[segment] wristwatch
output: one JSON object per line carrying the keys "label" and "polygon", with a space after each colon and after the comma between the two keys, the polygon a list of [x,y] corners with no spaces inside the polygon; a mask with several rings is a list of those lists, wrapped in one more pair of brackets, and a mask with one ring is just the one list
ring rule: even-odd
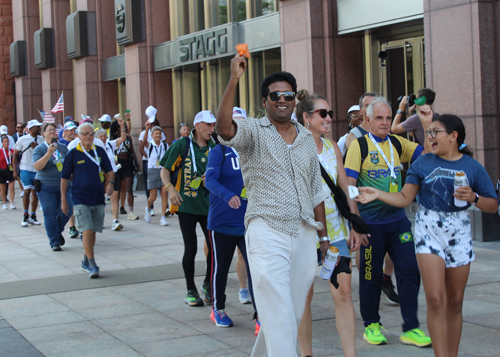
{"label": "wristwatch", "polygon": [[327,241],[331,241],[330,240],[328,236],[322,236],[324,237],[319,237],[318,240],[319,244],[320,243]]}
{"label": "wristwatch", "polygon": [[472,202],[472,205],[476,205],[480,197],[477,193],[474,192],[474,193],[476,196],[475,200]]}
{"label": "wristwatch", "polygon": [[403,113],[399,108],[397,111],[397,114],[403,114]]}

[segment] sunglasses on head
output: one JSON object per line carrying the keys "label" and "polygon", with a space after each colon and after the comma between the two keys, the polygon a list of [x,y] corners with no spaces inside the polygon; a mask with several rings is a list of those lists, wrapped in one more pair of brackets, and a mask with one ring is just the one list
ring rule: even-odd
{"label": "sunglasses on head", "polygon": [[332,110],[328,111],[325,109],[318,109],[316,110],[310,111],[307,113],[311,114],[317,112],[320,114],[321,118],[326,118],[328,114],[333,120],[333,112]]}
{"label": "sunglasses on head", "polygon": [[277,101],[282,97],[280,96],[284,96],[284,100],[289,102],[294,100],[295,98],[295,93],[293,92],[270,92],[269,95],[270,100],[273,101]]}

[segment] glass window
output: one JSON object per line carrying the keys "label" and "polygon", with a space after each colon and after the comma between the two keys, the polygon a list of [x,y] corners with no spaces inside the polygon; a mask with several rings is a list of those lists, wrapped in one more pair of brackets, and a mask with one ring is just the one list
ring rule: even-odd
{"label": "glass window", "polygon": [[228,5],[228,1],[226,0],[217,0],[215,1],[216,5],[216,14],[217,20],[215,24],[216,25],[220,25],[228,23],[229,12]]}
{"label": "glass window", "polygon": [[237,22],[243,21],[247,19],[247,11],[246,6],[247,8],[246,0],[234,0],[235,12],[235,17],[234,21]]}
{"label": "glass window", "polygon": [[259,15],[266,15],[272,13],[276,11],[275,0],[261,0],[261,14]]}

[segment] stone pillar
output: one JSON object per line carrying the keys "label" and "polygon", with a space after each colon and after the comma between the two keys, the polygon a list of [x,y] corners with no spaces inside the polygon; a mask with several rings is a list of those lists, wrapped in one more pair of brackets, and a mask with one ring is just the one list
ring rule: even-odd
{"label": "stone pillar", "polygon": [[336,140],[347,132],[347,111],[349,107],[357,103],[359,97],[363,92],[363,70],[362,37],[359,33],[337,36],[337,2],[329,0],[291,0],[289,1],[280,1],[280,18],[282,69],[291,73],[296,77],[299,90],[305,88],[311,93],[316,93],[326,97],[334,113],[332,128],[332,138]]}
{"label": "stone pillar", "polygon": [[[424,0],[424,18],[426,69],[426,84],[436,92],[435,111],[442,114],[447,113],[454,114],[462,118],[466,128],[466,144],[474,151],[475,157],[485,167],[493,182],[500,178],[499,128],[499,108],[498,87],[500,82],[499,53],[498,49],[500,37],[497,27],[500,19],[500,2],[485,2],[476,0],[451,2],[436,0]],[[474,217],[475,223],[476,239],[499,239],[491,233],[500,231],[500,223],[497,216],[475,212]],[[482,228],[478,230],[478,217],[482,217]]]}
{"label": "stone pillar", "polygon": [[0,23],[2,24],[0,27],[0,50],[2,55],[0,59],[0,125],[7,125],[11,135],[15,132],[16,119],[15,116],[15,101],[13,87],[14,89],[14,79],[10,74],[9,47],[13,40],[12,6],[10,1],[0,2]]}
{"label": "stone pillar", "polygon": [[36,30],[40,29],[39,12],[39,5],[38,0],[17,0],[12,2],[13,23],[14,31],[13,35],[14,41],[21,40],[26,41],[26,51],[27,75],[23,77],[19,77],[15,79],[16,93],[16,102],[17,122],[26,122],[34,118],[41,119],[36,109],[42,109],[41,75],[34,65],[34,56],[33,37]]}

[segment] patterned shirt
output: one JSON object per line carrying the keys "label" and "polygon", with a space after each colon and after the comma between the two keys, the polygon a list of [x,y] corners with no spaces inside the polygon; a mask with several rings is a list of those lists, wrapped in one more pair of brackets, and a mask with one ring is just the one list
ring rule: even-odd
{"label": "patterned shirt", "polygon": [[235,148],[240,156],[240,161],[244,182],[247,189],[248,205],[244,223],[247,228],[251,218],[261,217],[273,228],[281,232],[296,237],[302,220],[319,230],[323,228],[322,224],[314,219],[314,208],[328,198],[328,194],[322,189],[321,177],[315,142],[310,132],[295,121],[290,121],[297,127],[298,135],[290,148],[267,117],[260,119],[249,118],[233,120],[237,127],[236,135],[230,140],[226,141],[219,137],[222,144]]}

